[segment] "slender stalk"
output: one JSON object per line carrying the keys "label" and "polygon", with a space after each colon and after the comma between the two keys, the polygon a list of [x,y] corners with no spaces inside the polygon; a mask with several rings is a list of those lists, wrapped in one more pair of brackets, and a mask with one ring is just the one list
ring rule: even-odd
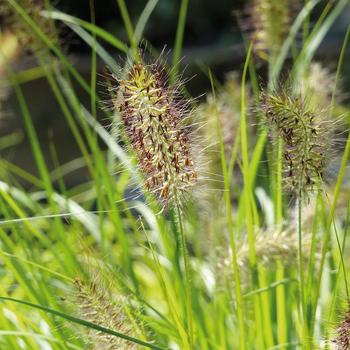
{"label": "slender stalk", "polygon": [[[234,274],[235,284],[236,304],[237,316],[239,332],[239,346],[240,350],[246,350],[246,343],[244,322],[243,311],[243,302],[240,279],[239,274],[239,270],[237,260],[237,251],[234,232],[233,228],[232,211],[230,189],[230,179],[228,175],[227,165],[225,152],[223,138],[222,126],[220,121],[217,109],[215,107],[216,111],[217,125],[220,149],[221,162],[224,181],[224,185],[225,201],[227,213],[228,226],[230,245],[231,250],[232,254],[232,265]],[[215,102],[216,100],[216,96],[211,72],[209,69],[209,76],[211,83],[212,91]]]}
{"label": "slender stalk", "polygon": [[190,267],[188,256],[188,250],[187,252],[186,242],[183,225],[182,215],[180,206],[179,202],[176,197],[176,212],[178,228],[180,247],[182,251],[184,265],[185,281],[185,288],[186,308],[186,312],[188,327],[188,339],[191,349],[194,349],[193,343],[194,345],[193,338],[193,320],[192,297],[192,283]]}
{"label": "slender stalk", "polygon": [[134,33],[133,25],[130,18],[126,4],[124,0],[117,0],[117,3],[121,13],[124,24],[128,37],[131,46],[131,50],[134,57],[135,59],[137,56],[137,42]]}
{"label": "slender stalk", "polygon": [[331,108],[333,108],[335,100],[336,92],[342,66],[346,50],[347,44],[349,40],[350,34],[350,25],[349,25],[343,42],[342,47],[339,58],[337,66],[335,83],[334,84],[332,95],[331,106]]}
{"label": "slender stalk", "polygon": [[276,209],[275,210],[275,221],[277,225],[280,225],[283,219],[283,201],[282,180],[282,174],[283,160],[282,162],[283,156],[283,141],[284,140],[280,139],[278,144],[277,165],[276,191],[275,204]]}
{"label": "slender stalk", "polygon": [[[246,78],[252,50],[252,42],[248,49],[242,75],[241,92],[241,122],[240,126],[241,136],[241,142],[242,162],[244,186],[243,190],[244,208],[249,250],[249,260],[252,278],[252,282],[253,288],[259,288],[259,271],[257,261],[255,246],[254,219],[254,200],[252,194],[253,182],[252,184],[249,163],[247,130],[246,109]],[[256,295],[254,298],[254,309],[257,325],[256,329],[257,333],[257,348],[264,349],[265,346],[264,341],[264,333],[261,331],[267,327],[266,322],[263,322],[262,307],[261,299]]]}
{"label": "slender stalk", "polygon": [[303,347],[308,348],[304,343],[307,339],[308,335],[308,329],[306,309],[305,302],[305,295],[304,274],[303,257],[302,234],[302,194],[300,189],[298,200],[298,246],[299,268],[299,290],[301,302],[301,317],[303,324],[303,337],[302,341]]}
{"label": "slender stalk", "polygon": [[187,11],[189,0],[182,0],[181,3],[178,22],[177,27],[173,57],[172,63],[173,65],[171,80],[172,78],[173,82],[176,78],[179,68],[179,63],[181,55],[185,25],[186,23]]}

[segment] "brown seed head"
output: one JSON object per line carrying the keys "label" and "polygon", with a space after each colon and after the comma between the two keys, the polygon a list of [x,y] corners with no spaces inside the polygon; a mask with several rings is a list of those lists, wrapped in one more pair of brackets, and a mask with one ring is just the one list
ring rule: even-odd
{"label": "brown seed head", "polygon": [[[29,50],[34,52],[43,48],[43,44],[23,18],[21,16],[8,2],[5,1],[0,4],[0,17],[3,21],[5,29],[17,37],[22,50]],[[46,9],[45,0],[18,0],[17,3],[27,14],[44,33],[49,37],[51,41],[55,41],[57,37],[52,19],[43,16],[41,12]]]}
{"label": "brown seed head", "polygon": [[115,102],[115,107],[121,114],[122,121],[131,146],[136,154],[140,168],[145,177],[145,185],[146,189],[154,192],[164,206],[173,201],[179,201],[183,194],[196,183],[197,175],[194,165],[194,160],[191,153],[189,140],[190,136],[189,130],[184,121],[188,114],[188,104],[179,99],[178,87],[171,87],[168,83],[166,73],[156,64],[146,65],[138,62],[131,67],[125,79],[119,81],[118,96]]}
{"label": "brown seed head", "polygon": [[334,345],[333,349],[340,350],[349,350],[350,348],[350,308],[349,308],[343,317],[343,319],[337,329],[335,339],[332,340],[332,345]]}

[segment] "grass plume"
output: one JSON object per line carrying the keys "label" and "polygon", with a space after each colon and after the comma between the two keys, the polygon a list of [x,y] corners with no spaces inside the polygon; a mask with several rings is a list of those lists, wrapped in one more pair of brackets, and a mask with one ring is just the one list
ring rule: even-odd
{"label": "grass plume", "polygon": [[[280,229],[274,229],[270,230],[261,230],[256,233],[256,255],[260,265],[270,268],[276,265],[279,260],[282,260],[284,267],[293,266],[298,256],[298,245],[297,234],[295,230],[289,229],[282,230]],[[237,243],[237,262],[241,271],[249,272],[249,246],[246,238],[244,237]],[[231,256],[230,250],[226,250],[226,257],[223,253],[219,259],[219,270],[223,270],[226,276],[230,274],[231,272],[229,268],[231,259],[230,254]],[[311,245],[311,233],[305,233],[303,237],[303,249],[306,251],[310,251]],[[305,254],[304,258],[306,263],[309,259]],[[222,252],[222,248],[220,248],[220,252]]]}
{"label": "grass plume", "polygon": [[194,158],[191,152],[190,127],[186,125],[190,110],[188,102],[180,98],[179,85],[171,86],[165,70],[156,63],[147,65],[143,62],[133,63],[123,80],[115,77],[118,84],[116,91],[117,96],[114,102],[115,109],[120,112],[124,129],[131,147],[137,158],[139,167],[145,178],[144,184],[146,189],[154,193],[165,208],[169,203],[179,202],[187,191],[196,183],[198,174],[195,167]]}
{"label": "grass plume", "polygon": [[[41,50],[44,48],[43,44],[35,35],[32,30],[11,5],[5,1],[0,4],[0,15],[3,19],[6,31],[16,36],[20,47],[22,50],[26,49],[23,53],[30,52],[36,52]],[[30,17],[51,40],[57,42],[57,37],[55,27],[53,21],[49,18],[42,16],[41,12],[47,8],[45,0],[20,0],[16,2],[21,8],[25,10]]]}
{"label": "grass plume", "polygon": [[298,8],[299,0],[252,0],[247,6],[246,11],[249,15],[245,27],[247,27],[250,32],[250,36],[253,43],[253,48],[259,57],[267,60],[269,56],[276,57],[277,54],[288,34],[289,30]]}
{"label": "grass plume", "polygon": [[305,194],[318,188],[323,178],[323,172],[330,149],[332,124],[325,118],[324,111],[313,109],[308,102],[302,95],[294,93],[291,91],[282,90],[279,92],[263,92],[261,96],[261,105],[272,139],[282,140],[283,146],[284,180],[286,188],[291,195],[298,196],[301,194]]}
{"label": "grass plume", "polygon": [[[131,315],[127,308],[128,301],[120,295],[116,295],[111,292],[110,288],[97,279],[94,281],[84,281],[77,278],[75,282],[77,304],[79,311],[80,317],[93,323],[119,332],[129,336],[139,337],[141,333],[136,321]],[[89,336],[92,350],[115,350],[119,349],[134,350],[139,347],[135,344],[111,335],[93,330],[91,330]]]}

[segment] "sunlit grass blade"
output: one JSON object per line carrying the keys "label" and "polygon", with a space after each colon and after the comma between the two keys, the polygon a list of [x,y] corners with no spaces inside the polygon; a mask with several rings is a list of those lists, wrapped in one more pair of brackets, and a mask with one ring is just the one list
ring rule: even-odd
{"label": "sunlit grass blade", "polygon": [[103,327],[92,323],[82,319],[77,318],[59,311],[41,305],[35,304],[22,300],[14,299],[16,298],[2,297],[0,295],[0,300],[5,301],[13,302],[31,307],[59,317],[80,325],[108,334],[121,338],[134,343],[151,349],[160,350],[165,350],[165,348],[149,343],[143,341],[129,336],[118,332],[114,330]]}

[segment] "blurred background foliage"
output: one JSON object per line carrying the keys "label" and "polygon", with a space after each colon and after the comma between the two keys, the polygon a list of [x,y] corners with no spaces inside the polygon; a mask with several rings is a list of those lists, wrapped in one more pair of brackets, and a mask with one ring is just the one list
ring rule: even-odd
{"label": "blurred background foliage", "polygon": [[[184,78],[197,77],[188,81],[187,86],[192,96],[200,96],[200,100],[204,100],[207,93],[211,89],[205,66],[210,66],[217,79],[222,82],[230,71],[241,71],[245,57],[245,36],[250,31],[246,21],[250,14],[249,1],[223,0],[216,1],[208,0],[191,0],[188,5],[181,64],[185,67]],[[73,139],[66,134],[67,128],[60,120],[60,110],[45,78],[41,78],[39,73],[39,78],[23,83],[22,88],[27,99],[41,145],[45,145],[53,141],[57,146],[59,163],[66,163],[79,155],[79,151]],[[159,0],[146,25],[143,44],[150,45],[160,52],[164,47],[170,60],[175,38],[180,4],[178,0]],[[30,145],[21,131],[23,126],[15,96],[9,91],[4,108],[5,114],[0,125],[0,136],[14,134],[22,141],[13,146],[1,150],[3,157],[32,173],[36,174],[33,158],[26,151]],[[60,22],[59,29],[61,44],[82,76],[89,80],[91,65],[91,48],[69,29]],[[316,60],[324,62],[331,71],[335,70],[337,58],[350,17],[350,5],[332,27],[317,52]],[[113,0],[94,1],[95,22],[98,26],[105,29],[124,42],[128,41],[127,35],[117,1]],[[57,9],[87,21],[91,21],[91,12],[88,0],[58,0],[52,3]],[[19,55],[13,64],[15,72],[36,67],[33,56],[29,53]],[[131,21],[135,25],[145,5],[145,1],[135,0],[128,0],[127,5]],[[344,87],[349,87],[350,61],[348,55],[344,60],[342,83]],[[263,82],[267,74],[267,65],[257,60],[256,65],[259,79]],[[103,42],[99,41],[117,61],[122,62],[124,58],[122,54]],[[84,173],[79,172],[71,175],[69,181],[71,185],[81,182]],[[89,97],[76,85],[76,91],[83,104],[89,104]],[[312,15],[311,22],[318,18],[326,2],[322,0]],[[97,68],[101,77],[107,74],[105,64],[98,59]],[[51,169],[52,162],[47,150],[44,146],[45,158]],[[6,30],[5,19],[1,18],[2,30]],[[98,85],[98,92],[103,93],[104,87]],[[106,125],[108,121],[101,119],[102,123]],[[248,27],[248,32],[241,29]]]}

